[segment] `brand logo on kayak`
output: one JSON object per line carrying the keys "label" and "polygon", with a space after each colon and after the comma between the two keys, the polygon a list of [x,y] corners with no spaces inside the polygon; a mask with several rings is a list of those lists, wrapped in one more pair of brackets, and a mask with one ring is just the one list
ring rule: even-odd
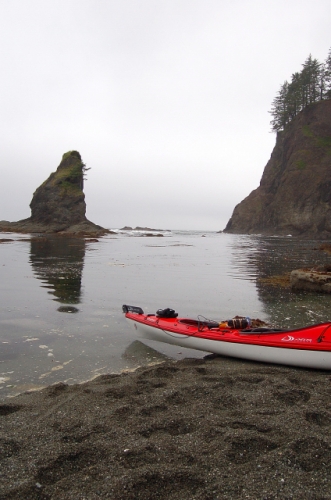
{"label": "brand logo on kayak", "polygon": [[300,338],[294,338],[293,336],[287,335],[280,340],[290,342],[292,341],[303,342],[312,342],[312,339]]}
{"label": "brand logo on kayak", "polygon": [[288,335],[280,340],[284,341],[291,341],[295,340],[294,337]]}

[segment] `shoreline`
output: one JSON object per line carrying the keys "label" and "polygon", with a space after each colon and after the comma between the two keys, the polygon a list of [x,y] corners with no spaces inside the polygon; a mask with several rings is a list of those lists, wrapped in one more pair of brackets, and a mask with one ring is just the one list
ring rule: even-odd
{"label": "shoreline", "polygon": [[329,474],[331,463],[331,372],[309,370],[251,362],[211,355],[204,358],[167,361],[120,374],[103,375],[81,384],[69,385],[58,383],[36,392],[25,393],[0,402],[1,439],[0,456],[3,475],[0,484],[0,499],[81,499],[109,498],[114,499],[193,499],[206,500],[247,498],[256,499],[296,498],[317,499],[331,496],[331,479]]}

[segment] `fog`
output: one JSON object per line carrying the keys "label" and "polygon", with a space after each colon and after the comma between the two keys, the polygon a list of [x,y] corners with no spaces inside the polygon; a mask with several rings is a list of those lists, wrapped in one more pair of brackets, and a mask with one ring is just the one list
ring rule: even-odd
{"label": "fog", "polygon": [[316,0],[313,4],[305,0],[233,0],[229,2],[213,0],[0,0],[0,52],[2,75],[0,82],[1,124],[1,147],[0,220],[19,220],[30,216],[29,204],[34,191],[58,166],[64,152],[78,150],[90,171],[85,186],[87,217],[94,222],[110,228],[139,225],[159,228],[217,230],[223,229],[237,204],[258,186],[265,166],[270,157],[276,138],[270,131],[270,105],[282,83],[300,68],[310,53],[323,63],[330,47],[331,5],[330,0]]}

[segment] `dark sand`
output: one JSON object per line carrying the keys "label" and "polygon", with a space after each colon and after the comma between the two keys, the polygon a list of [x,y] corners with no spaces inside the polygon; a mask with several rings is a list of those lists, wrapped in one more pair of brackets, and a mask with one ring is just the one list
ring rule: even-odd
{"label": "dark sand", "polygon": [[208,500],[215,499],[331,499],[331,373],[259,364],[217,357],[203,359],[185,360],[141,368],[133,373],[101,376],[91,382],[70,386],[58,384],[43,390],[2,401],[0,407],[1,436],[0,443],[1,499],[93,499],[108,498],[116,500],[144,499]]}

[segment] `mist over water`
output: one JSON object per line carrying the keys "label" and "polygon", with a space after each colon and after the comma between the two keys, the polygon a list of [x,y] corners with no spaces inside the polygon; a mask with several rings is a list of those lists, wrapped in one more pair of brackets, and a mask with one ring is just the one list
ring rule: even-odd
{"label": "mist over water", "polygon": [[84,381],[102,373],[117,372],[170,357],[176,359],[190,356],[203,357],[204,353],[151,342],[144,344],[136,340],[134,331],[124,319],[121,308],[124,303],[142,307],[146,313],[154,313],[158,308],[172,307],[182,316],[197,318],[198,314],[216,320],[228,319],[238,314],[262,319],[284,328],[298,327],[330,320],[330,296],[310,293],[293,293],[288,289],[264,283],[263,278],[284,274],[296,268],[329,262],[331,257],[318,250],[319,242],[281,238],[180,231],[165,231],[162,236],[144,236],[145,232],[118,231],[117,235],[110,235],[97,241],[43,236],[34,238],[24,235],[1,235],[12,240],[1,244],[0,288],[2,297],[0,309],[0,397],[62,381],[73,383]]}

